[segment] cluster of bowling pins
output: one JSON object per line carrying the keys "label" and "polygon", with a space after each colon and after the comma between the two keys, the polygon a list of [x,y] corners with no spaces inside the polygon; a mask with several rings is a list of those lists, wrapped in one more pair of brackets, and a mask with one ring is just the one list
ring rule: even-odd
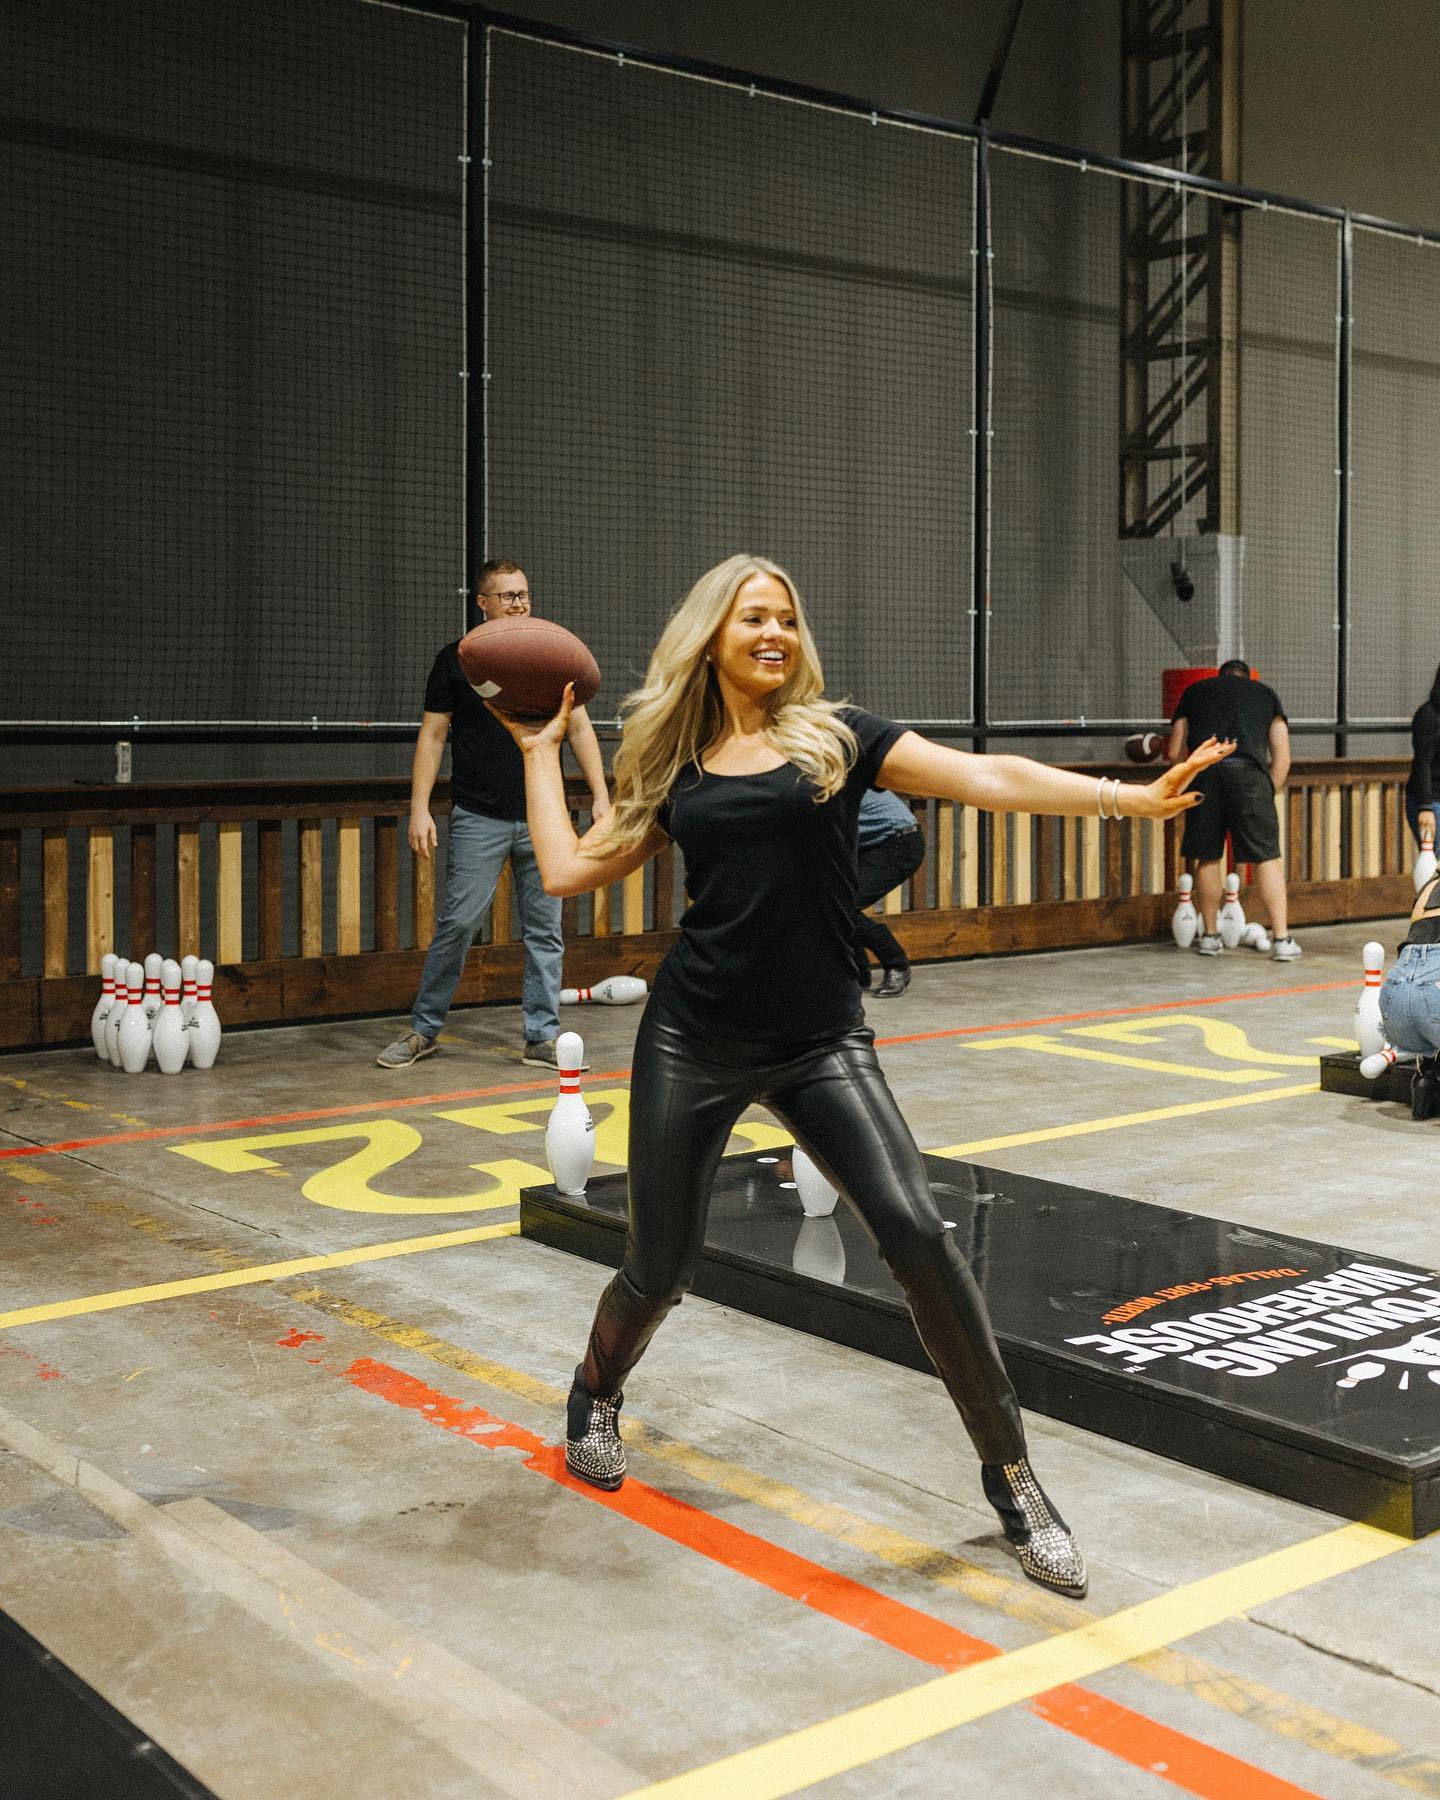
{"label": "cluster of bowling pins", "polygon": [[210,1069],[215,1061],[223,1031],[211,997],[214,963],[188,955],[179,962],[150,953],[141,964],[107,952],[102,960],[102,991],[91,1017],[92,1038],[97,1056],[128,1073],[142,1073],[152,1056],[161,1071],[167,1074],[178,1073],[187,1061],[198,1069]]}
{"label": "cluster of bowling pins", "polygon": [[607,978],[592,988],[563,988],[560,993],[560,1003],[565,1005],[596,1003],[612,1005],[628,1005],[642,1000],[648,991],[645,979],[631,975],[620,975]]}
{"label": "cluster of bowling pins", "polygon": [[[565,1031],[557,1040],[556,1049],[559,1068],[559,1094],[546,1125],[545,1153],[554,1184],[561,1195],[582,1196],[593,1167],[595,1151],[594,1122],[580,1090],[580,1072],[584,1058],[584,1042],[579,1034]],[[834,1211],[839,1194],[798,1144],[792,1152],[794,1183],[806,1218],[827,1217]]]}
{"label": "cluster of bowling pins", "polygon": [[[1225,898],[1217,916],[1217,931],[1227,951],[1246,946],[1266,955],[1273,945],[1269,933],[1257,922],[1247,922],[1239,897],[1240,876],[1232,871],[1225,877]],[[1191,948],[1202,929],[1202,920],[1193,900],[1193,878],[1189,873],[1179,876],[1179,902],[1172,918],[1172,934],[1177,945],[1183,948]]]}

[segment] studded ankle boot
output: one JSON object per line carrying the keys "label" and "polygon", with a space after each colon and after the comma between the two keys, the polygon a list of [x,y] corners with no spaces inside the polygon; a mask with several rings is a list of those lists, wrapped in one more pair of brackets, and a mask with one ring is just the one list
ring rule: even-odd
{"label": "studded ankle boot", "polygon": [[999,1515],[1007,1539],[1015,1549],[1023,1572],[1039,1585],[1073,1598],[1083,1598],[1088,1587],[1085,1560],[1068,1528],[1039,1485],[1026,1457],[1012,1463],[981,1466],[982,1484],[987,1499]]}
{"label": "studded ankle boot", "polygon": [[566,1468],[571,1474],[599,1488],[609,1491],[618,1490],[625,1478],[627,1465],[624,1447],[618,1431],[618,1413],[623,1402],[623,1395],[619,1393],[605,1398],[594,1397],[581,1385],[578,1368],[567,1402]]}

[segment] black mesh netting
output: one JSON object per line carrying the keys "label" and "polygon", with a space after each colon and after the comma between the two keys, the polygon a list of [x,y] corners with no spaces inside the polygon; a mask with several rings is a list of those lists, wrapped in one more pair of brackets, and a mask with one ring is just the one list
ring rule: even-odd
{"label": "black mesh netting", "polygon": [[1440,658],[1440,509],[1436,503],[1435,471],[1440,467],[1440,245],[1356,229],[1354,235],[1351,419],[1352,507],[1349,661],[1350,716],[1362,720],[1408,719],[1427,692]]}
{"label": "black mesh netting", "polygon": [[5,249],[0,507],[7,521],[6,618],[14,680],[0,709],[7,720],[413,720],[430,655],[463,621],[463,276],[464,27],[448,20],[345,0],[140,1],[115,8],[73,0],[9,0],[0,97],[8,154],[1,206]]}
{"label": "black mesh netting", "polygon": [[896,717],[965,720],[970,712],[972,322],[971,317],[972,150],[970,143],[493,32],[489,92],[487,545],[526,564],[544,612],[580,632],[594,647],[606,680],[591,714],[607,717],[641,672],[665,615],[705,568],[739,549],[770,555],[792,572],[809,604],[830,691]]}

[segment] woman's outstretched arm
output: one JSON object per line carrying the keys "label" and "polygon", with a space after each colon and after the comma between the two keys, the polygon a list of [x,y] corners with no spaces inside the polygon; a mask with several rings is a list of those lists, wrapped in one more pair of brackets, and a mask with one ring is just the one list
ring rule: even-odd
{"label": "woman's outstretched arm", "polygon": [[567,686],[560,711],[545,726],[533,726],[514,720],[491,705],[489,709],[512,735],[524,757],[527,820],[545,891],[553,896],[572,896],[610,885],[640,868],[669,841],[658,825],[633,849],[606,856],[587,855],[587,849],[606,836],[609,824],[599,821],[581,839],[574,829],[566,800],[560,750],[566,736],[573,705],[573,687]]}
{"label": "woman's outstretched arm", "polygon": [[1203,795],[1186,791],[1196,775],[1231,754],[1235,744],[1210,739],[1150,784],[1120,782],[1112,787],[1111,779],[1078,774],[1014,755],[971,754],[936,744],[908,731],[888,751],[879,770],[878,786],[907,794],[953,800],[987,811],[1013,811],[1072,816],[1093,814],[1169,818],[1201,803]]}

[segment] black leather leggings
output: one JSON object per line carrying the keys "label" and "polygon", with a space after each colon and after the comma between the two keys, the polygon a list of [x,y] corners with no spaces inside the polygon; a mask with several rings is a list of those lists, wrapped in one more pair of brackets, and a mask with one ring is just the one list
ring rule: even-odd
{"label": "black leather leggings", "polygon": [[1026,1452],[1018,1402],[1003,1367],[981,1293],[930,1192],[923,1161],[877,1063],[873,1032],[862,1024],[811,1047],[728,1044],[694,1037],[666,1022],[652,998],[638,1035],[632,1070],[629,1148],[629,1230],[623,1265],[600,1300],[579,1379],[592,1395],[618,1393],[664,1317],[686,1292],[701,1251],[711,1186],[732,1126],[748,1104],[762,1103],[778,1117],[858,1213],[904,1292],[917,1329],[984,1463],[1014,1462]]}

